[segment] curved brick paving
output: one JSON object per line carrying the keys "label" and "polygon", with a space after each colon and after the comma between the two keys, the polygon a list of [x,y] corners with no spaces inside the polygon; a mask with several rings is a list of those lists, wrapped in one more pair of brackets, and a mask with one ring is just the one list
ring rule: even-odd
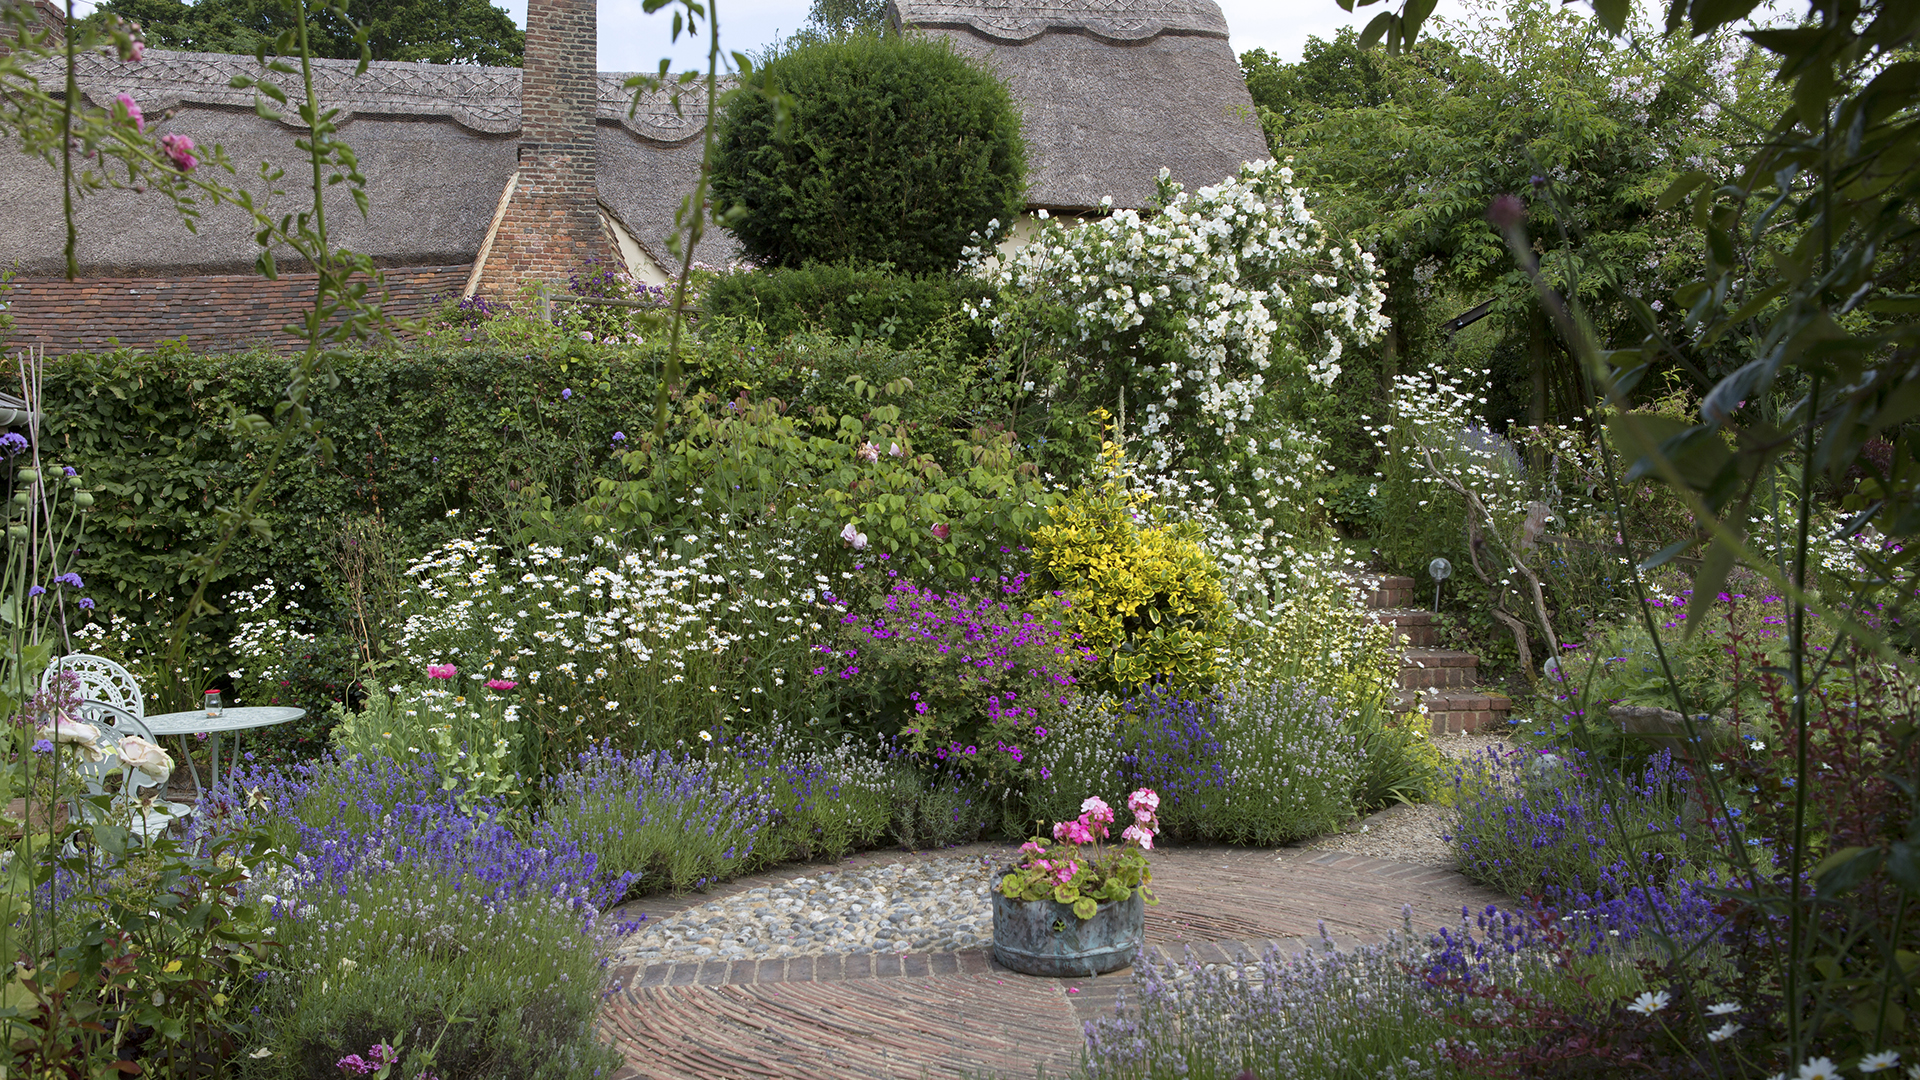
{"label": "curved brick paving", "polygon": [[[1042,1065],[1051,1077],[1070,1076],[1078,1064],[1083,1020],[1110,1014],[1116,994],[1131,978],[1125,970],[1095,979],[1056,980],[1025,977],[999,968],[984,949],[950,953],[667,964],[621,969],[600,1021],[629,1064],[618,1080],[687,1080],[968,1077],[1026,1078]],[[1478,908],[1503,899],[1449,870],[1316,850],[1188,847],[1157,850],[1152,861],[1159,905],[1147,909],[1147,948],[1208,963],[1261,952],[1272,942],[1291,952],[1318,940],[1321,921],[1341,946],[1377,939],[1401,925],[1403,904],[1411,907],[1416,930],[1456,923],[1463,907]],[[926,857],[877,851],[842,864],[791,866],[699,896],[644,901],[622,910],[621,915],[658,917],[774,880],[850,866]],[[973,845],[930,854],[1007,856],[1011,847]]]}

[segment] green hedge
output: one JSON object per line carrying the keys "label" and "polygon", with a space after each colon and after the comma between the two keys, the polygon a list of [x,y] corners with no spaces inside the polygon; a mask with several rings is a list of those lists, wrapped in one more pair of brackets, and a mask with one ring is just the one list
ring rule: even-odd
{"label": "green hedge", "polygon": [[[324,633],[341,625],[329,588],[347,527],[377,517],[399,560],[418,554],[447,538],[496,520],[514,492],[534,483],[565,498],[605,465],[614,432],[650,429],[658,355],[631,350],[620,356],[583,347],[557,360],[478,347],[444,354],[388,353],[347,357],[336,365],[340,386],[317,394],[312,408],[320,431],[333,442],[331,461],[304,445],[278,468],[258,508],[265,533],[241,535],[223,559],[209,597],[224,611],[231,591],[267,580],[307,585],[300,602],[312,624],[300,629]],[[79,469],[96,500],[77,565],[100,612],[126,616],[152,630],[179,616],[194,588],[193,558],[217,542],[222,526],[218,511],[238,505],[262,473],[269,445],[235,433],[230,418],[251,413],[271,418],[288,380],[292,362],[275,355],[197,356],[175,350],[146,355],[123,351],[49,359],[45,377],[45,444],[49,458]],[[337,690],[351,653],[316,658],[315,688]],[[226,613],[196,621],[202,642],[225,642],[234,620]],[[217,655],[191,658],[217,671],[229,660]]]}
{"label": "green hedge", "polygon": [[741,272],[716,276],[706,287],[703,302],[709,317],[751,320],[764,327],[769,337],[779,339],[802,330],[815,329],[858,340],[879,342],[898,347],[921,345],[977,356],[987,355],[994,343],[988,326],[967,316],[963,304],[979,305],[996,291],[983,281],[943,274],[905,275],[878,268],[843,265],[810,264],[800,268]]}

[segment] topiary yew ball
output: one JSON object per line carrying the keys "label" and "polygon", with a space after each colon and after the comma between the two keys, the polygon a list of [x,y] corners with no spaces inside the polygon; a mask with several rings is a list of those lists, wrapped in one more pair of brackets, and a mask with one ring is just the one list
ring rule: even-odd
{"label": "topiary yew ball", "polygon": [[[720,205],[740,208],[730,225],[748,257],[763,265],[797,267],[808,262],[890,263],[901,272],[950,271],[972,235],[996,219],[1009,225],[1024,206],[1025,151],[1018,112],[1004,83],[955,54],[944,40],[890,36],[857,36],[798,44],[768,60],[753,81],[767,92],[747,88],[734,95],[721,117],[712,185]],[[776,127],[775,94],[790,102],[789,121]]]}

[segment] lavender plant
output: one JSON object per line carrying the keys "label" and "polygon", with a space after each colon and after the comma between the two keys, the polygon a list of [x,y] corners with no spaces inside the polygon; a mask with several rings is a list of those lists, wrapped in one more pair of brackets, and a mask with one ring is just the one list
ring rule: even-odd
{"label": "lavender plant", "polygon": [[1455,773],[1457,822],[1448,836],[1463,874],[1513,895],[1543,895],[1554,901],[1582,894],[1599,894],[1638,872],[1658,885],[1685,874],[1691,866],[1686,845],[1685,797],[1690,774],[1663,751],[1653,757],[1638,777],[1614,779],[1604,770],[1588,771],[1582,758],[1494,748],[1472,759]]}
{"label": "lavender plant", "polygon": [[1024,789],[1026,818],[1017,829],[1008,830],[1014,835],[1029,835],[1040,831],[1046,823],[1074,817],[1086,796],[1099,797],[1110,805],[1119,805],[1126,790],[1122,775],[1121,708],[1118,700],[1107,694],[1079,694],[1041,711],[1045,735],[1038,740],[1032,755],[1034,774]]}
{"label": "lavender plant", "polygon": [[703,888],[709,881],[736,875],[746,868],[760,838],[772,826],[775,809],[773,793],[711,760],[666,750],[629,753],[611,748],[581,753],[574,769],[547,780],[544,786],[545,831],[636,875],[656,874],[674,891]]}
{"label": "lavender plant", "polygon": [[594,1038],[594,1022],[606,977],[602,964],[603,939],[588,926],[593,909],[579,910],[562,898],[534,894],[486,899],[485,866],[452,875],[422,860],[360,867],[322,886],[296,886],[261,897],[276,907],[280,962],[265,981],[262,1037],[248,1060],[255,1076],[288,1078],[327,1075],[346,1050],[381,1042],[400,1032],[399,1075],[542,1080],[586,1080],[611,1074],[619,1056]]}
{"label": "lavender plant", "polygon": [[1197,797],[1197,828],[1210,839],[1231,843],[1271,846],[1328,833],[1354,815],[1353,795],[1364,765],[1357,735],[1337,710],[1334,700],[1304,683],[1255,685],[1237,681],[1222,692],[1219,701],[1221,749],[1220,764],[1227,776],[1226,784],[1203,789]]}
{"label": "lavender plant", "polygon": [[1198,836],[1209,805],[1231,781],[1224,765],[1224,749],[1220,740],[1222,700],[1218,693],[1195,698],[1161,685],[1149,684],[1122,702],[1123,745],[1127,747],[1120,760],[1125,787],[1149,787],[1161,795],[1160,815],[1165,831],[1174,836]]}
{"label": "lavender plant", "polygon": [[1148,956],[1136,962],[1130,996],[1123,996],[1115,1017],[1086,1024],[1086,1073],[1090,1080],[1126,1080],[1180,1076],[1204,1080],[1231,1080],[1250,1075],[1267,1080],[1422,1080],[1455,1075],[1445,1062],[1445,1049],[1454,1032],[1419,975],[1428,954],[1413,934],[1410,920],[1384,943],[1341,952],[1322,929],[1323,950],[1287,956],[1271,945],[1258,966],[1240,970]]}

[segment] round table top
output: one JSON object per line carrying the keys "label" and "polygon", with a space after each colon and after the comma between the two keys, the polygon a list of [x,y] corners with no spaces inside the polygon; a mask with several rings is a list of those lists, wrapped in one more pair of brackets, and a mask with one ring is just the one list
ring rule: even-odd
{"label": "round table top", "polygon": [[300,719],[306,715],[306,710],[298,707],[275,706],[227,707],[219,717],[207,717],[202,709],[145,716],[146,726],[156,735],[177,735],[236,731],[276,725]]}

